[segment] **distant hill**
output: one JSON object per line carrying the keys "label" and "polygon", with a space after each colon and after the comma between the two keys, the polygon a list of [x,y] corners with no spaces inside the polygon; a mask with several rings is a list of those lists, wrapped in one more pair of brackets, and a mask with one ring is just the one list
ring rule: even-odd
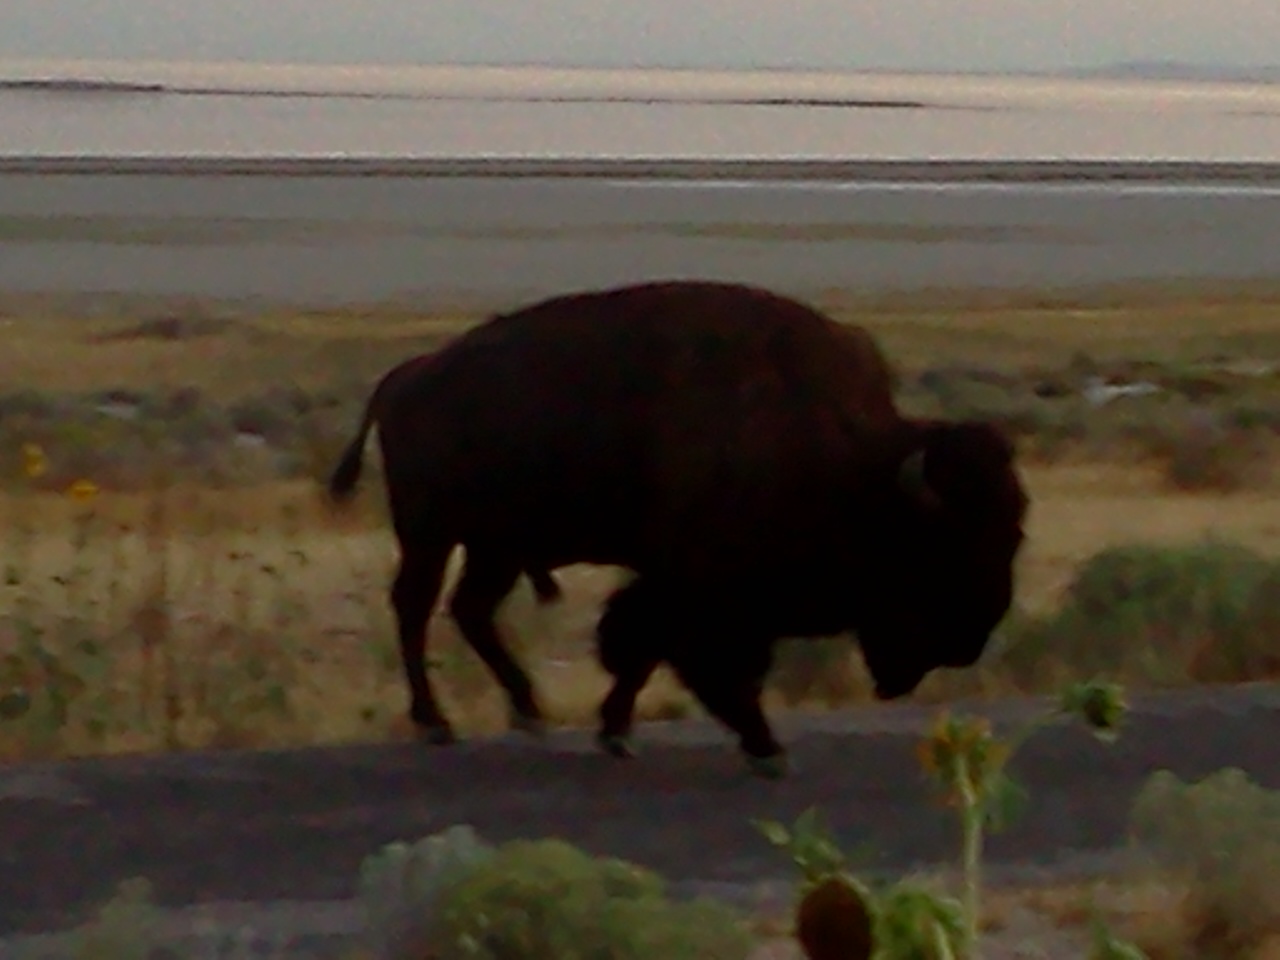
{"label": "distant hill", "polygon": [[1152,61],[1125,61],[1091,67],[1069,68],[1061,71],[1061,75],[1085,78],[1175,80],[1206,82],[1280,83],[1280,65],[1270,66],[1239,66],[1215,64],[1200,64],[1174,60],[1156,60]]}

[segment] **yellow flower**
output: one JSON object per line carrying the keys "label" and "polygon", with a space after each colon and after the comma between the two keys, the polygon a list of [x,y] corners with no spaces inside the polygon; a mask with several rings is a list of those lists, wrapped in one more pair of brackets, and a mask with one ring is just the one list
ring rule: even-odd
{"label": "yellow flower", "polygon": [[949,712],[943,711],[936,717],[932,729],[927,736],[920,741],[917,748],[917,759],[926,773],[936,776],[953,762],[955,750],[956,722]]}
{"label": "yellow flower", "polygon": [[66,492],[69,497],[74,501],[80,503],[85,503],[90,501],[99,493],[99,488],[90,480],[81,478],[77,480],[69,486]]}
{"label": "yellow flower", "polygon": [[991,741],[991,724],[986,718],[973,718],[960,722],[955,735],[956,751],[971,757],[980,755],[983,750]]}
{"label": "yellow flower", "polygon": [[1009,754],[1008,746],[994,739],[990,722],[984,718],[953,717],[949,712],[944,712],[937,717],[931,732],[917,744],[916,757],[924,772],[950,787],[960,775],[962,761],[967,772],[965,777],[980,780],[1002,767]]}
{"label": "yellow flower", "polygon": [[47,472],[48,464],[46,456],[42,448],[34,443],[23,444],[22,452],[23,462],[23,472],[28,479],[36,479],[42,476]]}
{"label": "yellow flower", "polygon": [[939,768],[936,743],[932,738],[927,737],[920,740],[917,745],[916,752],[918,762],[924,772],[931,775],[937,772]]}
{"label": "yellow flower", "polygon": [[942,744],[949,743],[956,726],[956,721],[949,711],[943,710],[936,716],[931,733],[932,739]]}

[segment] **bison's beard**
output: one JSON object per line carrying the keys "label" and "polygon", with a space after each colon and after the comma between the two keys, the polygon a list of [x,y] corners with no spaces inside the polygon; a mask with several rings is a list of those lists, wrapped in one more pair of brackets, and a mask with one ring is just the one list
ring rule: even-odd
{"label": "bison's beard", "polygon": [[911,677],[899,676],[883,679],[875,678],[874,693],[875,697],[880,700],[895,700],[912,694],[922,681],[925,674],[916,674]]}

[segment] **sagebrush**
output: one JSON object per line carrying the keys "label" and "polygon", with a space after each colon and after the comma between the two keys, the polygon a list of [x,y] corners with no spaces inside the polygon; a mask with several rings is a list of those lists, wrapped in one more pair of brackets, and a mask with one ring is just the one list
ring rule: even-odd
{"label": "sagebrush", "polygon": [[1280,931],[1280,791],[1266,789],[1240,770],[1228,767],[1195,782],[1185,782],[1166,770],[1153,774],[1136,799],[1131,814],[1131,831],[1138,844],[1187,888],[1183,919],[1189,927],[1187,957],[1228,958],[1243,956]]}
{"label": "sagebrush", "polygon": [[1012,638],[998,660],[1021,688],[1035,688],[1054,673],[1115,675],[1136,686],[1159,687],[1198,683],[1229,683],[1280,677],[1280,562],[1236,543],[1211,540],[1178,545],[1135,544],[1103,549],[1078,568],[1058,609],[1047,616],[1017,620],[1008,628]]}

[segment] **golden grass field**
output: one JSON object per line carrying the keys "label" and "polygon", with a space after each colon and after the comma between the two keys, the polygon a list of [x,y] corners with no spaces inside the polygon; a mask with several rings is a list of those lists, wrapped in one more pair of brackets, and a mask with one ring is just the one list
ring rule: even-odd
{"label": "golden grass field", "polygon": [[[484,318],[476,314],[455,310],[423,314],[401,305],[327,310],[264,310],[244,315],[197,303],[150,307],[124,303],[113,312],[63,315],[61,305],[30,297],[0,301],[0,331],[7,349],[0,357],[0,380],[7,388],[74,389],[202,387],[228,398],[275,383],[321,388],[349,378],[369,383],[387,366],[417,351],[432,349]],[[839,319],[860,322],[875,334],[892,361],[905,372],[938,363],[983,363],[1006,369],[1059,365],[1078,352],[1096,357],[1188,362],[1221,355],[1241,361],[1275,362],[1280,354],[1280,286],[1251,284],[1187,287],[1125,285],[1088,291],[1044,293],[943,291],[869,297],[832,290],[809,299]],[[192,316],[208,333],[170,338],[145,336],[138,318],[174,314]]]}
{"label": "golden grass field", "polygon": [[[306,390],[335,389],[349,398],[315,443],[313,478],[207,488],[190,481],[144,490],[104,490],[84,504],[21,478],[16,452],[9,450],[11,478],[0,505],[6,579],[0,650],[28,650],[10,661],[8,682],[48,691],[65,686],[44,729],[28,713],[21,735],[0,724],[0,755],[95,752],[213,744],[297,743],[404,734],[404,703],[385,592],[395,562],[394,542],[384,523],[376,472],[367,478],[354,509],[337,515],[322,502],[317,481],[353,427],[365,393],[385,367],[413,353],[434,348],[481,318],[463,314],[419,316],[401,308],[230,316],[188,309],[199,322],[183,335],[153,336],[135,313],[90,318],[50,315],[37,303],[11,304],[1,322],[0,384],[48,393],[128,388],[140,392],[195,386],[223,399],[288,384]],[[1155,291],[1132,288],[1060,297],[954,294],[865,301],[834,293],[816,299],[840,317],[868,325],[904,377],[940,364],[970,363],[1028,378],[1085,356],[1096,362],[1159,362],[1231,377],[1227,389],[1280,405],[1280,293],[1266,289]],[[1136,542],[1183,543],[1207,536],[1240,541],[1270,556],[1280,556],[1280,479],[1269,469],[1238,490],[1182,491],[1169,484],[1159,465],[1132,454],[1100,457],[1069,448],[1050,460],[1027,456],[1022,465],[1033,503],[1019,574],[1018,606],[1032,612],[1052,609],[1079,563],[1105,546]],[[503,611],[552,717],[564,723],[591,723],[606,680],[590,657],[589,638],[599,604],[617,572],[577,566],[560,572],[567,599],[556,607],[538,608],[524,582]],[[506,713],[494,685],[440,616],[432,639],[450,711],[465,733],[498,729]],[[645,716],[683,714],[690,702],[665,673],[647,689],[640,706]],[[979,670],[970,677],[931,677],[919,695],[931,699],[989,689]],[[53,668],[31,652],[33,642],[59,654]],[[64,451],[44,451],[55,468]],[[1271,465],[1275,445],[1259,454]]]}

